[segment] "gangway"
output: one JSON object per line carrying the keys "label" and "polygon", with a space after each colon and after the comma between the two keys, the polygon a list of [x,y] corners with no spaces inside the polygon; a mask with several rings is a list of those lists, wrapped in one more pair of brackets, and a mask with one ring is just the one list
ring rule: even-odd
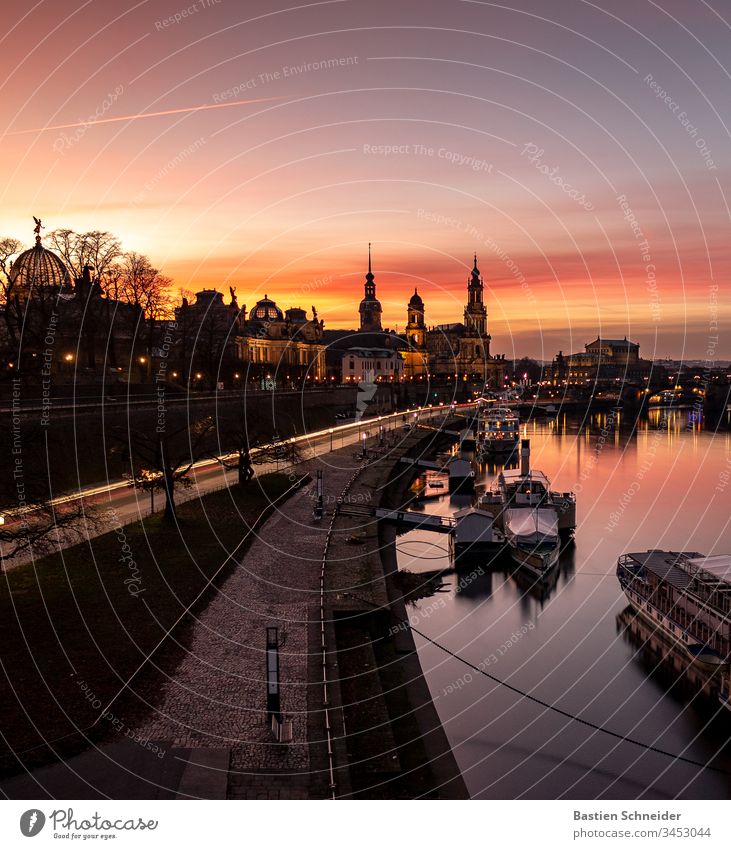
{"label": "gangway", "polygon": [[441,472],[447,471],[447,464],[442,462],[442,464],[432,461],[426,460],[419,458],[401,457],[400,462],[404,464]]}
{"label": "gangway", "polygon": [[452,533],[456,526],[456,521],[453,517],[422,513],[417,511],[397,510],[386,508],[376,508],[374,514],[377,519],[424,530],[430,530],[443,533]]}

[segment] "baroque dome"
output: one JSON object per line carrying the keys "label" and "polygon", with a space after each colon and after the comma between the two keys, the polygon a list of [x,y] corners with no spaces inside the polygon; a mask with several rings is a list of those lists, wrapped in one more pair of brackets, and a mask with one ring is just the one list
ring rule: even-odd
{"label": "baroque dome", "polygon": [[284,316],[281,309],[277,306],[275,302],[270,299],[265,295],[264,299],[259,300],[252,309],[249,314],[249,320],[256,321],[270,321],[283,320]]}
{"label": "baroque dome", "polygon": [[424,306],[422,298],[418,294],[417,290],[415,289],[413,294],[410,299],[409,304],[410,307],[421,308]]}
{"label": "baroque dome", "polygon": [[61,289],[71,287],[72,283],[71,278],[65,265],[58,255],[42,246],[41,242],[38,238],[34,247],[21,253],[12,264],[9,276],[15,292],[29,294],[33,291],[44,289]]}

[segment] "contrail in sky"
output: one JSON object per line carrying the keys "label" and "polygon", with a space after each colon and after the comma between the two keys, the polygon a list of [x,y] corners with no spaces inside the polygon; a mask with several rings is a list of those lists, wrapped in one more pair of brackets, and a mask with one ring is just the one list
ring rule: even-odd
{"label": "contrail in sky", "polygon": [[223,103],[211,104],[189,107],[182,107],[173,109],[114,117],[102,118],[91,121],[81,121],[67,124],[53,125],[43,127],[13,131],[5,134],[9,136],[32,133],[37,133],[50,130],[57,130],[117,122],[134,120],[175,114],[190,113],[206,110],[224,108],[286,99],[285,95],[269,97],[234,101]]}

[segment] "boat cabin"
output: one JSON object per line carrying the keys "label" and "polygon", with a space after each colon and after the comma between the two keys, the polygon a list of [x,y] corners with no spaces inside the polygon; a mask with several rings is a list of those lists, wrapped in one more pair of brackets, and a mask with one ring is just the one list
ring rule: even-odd
{"label": "boat cabin", "polygon": [[526,474],[522,474],[520,470],[504,470],[499,477],[499,484],[504,496],[506,506],[538,506],[548,502],[550,495],[550,483],[543,472],[531,470]]}

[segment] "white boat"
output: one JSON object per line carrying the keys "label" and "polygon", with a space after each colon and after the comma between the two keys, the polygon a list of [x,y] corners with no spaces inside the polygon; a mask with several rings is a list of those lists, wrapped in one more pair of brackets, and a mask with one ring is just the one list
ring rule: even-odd
{"label": "white boat", "polygon": [[480,499],[479,506],[490,512],[498,518],[507,508],[546,508],[554,511],[558,520],[558,530],[565,536],[570,536],[576,528],[576,499],[574,493],[553,491],[548,478],[542,471],[530,469],[530,440],[524,439],[521,446],[521,465],[520,469],[502,471],[489,491],[485,492]]}
{"label": "white boat", "polygon": [[541,580],[545,579],[558,562],[560,550],[560,538],[556,511],[551,508],[535,508],[515,507],[504,510],[503,523],[505,535],[513,560],[535,578]]}
{"label": "white boat", "polygon": [[481,407],[477,420],[476,439],[476,449],[478,458],[482,460],[490,456],[509,454],[516,450],[520,437],[519,418],[515,412],[505,407]]}

